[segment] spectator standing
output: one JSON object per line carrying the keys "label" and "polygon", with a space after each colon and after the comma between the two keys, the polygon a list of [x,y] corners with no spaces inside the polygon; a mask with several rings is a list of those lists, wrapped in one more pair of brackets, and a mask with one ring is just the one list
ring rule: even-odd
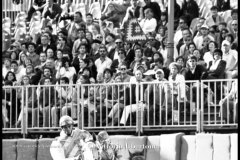
{"label": "spectator standing", "polygon": [[221,47],[223,54],[222,59],[226,61],[226,70],[225,68],[226,77],[227,79],[231,79],[238,75],[238,52],[235,50],[230,49],[230,42],[226,40],[225,39],[222,43],[222,49]]}
{"label": "spectator standing", "polygon": [[104,46],[100,46],[99,50],[98,51],[100,55],[100,57],[94,62],[97,69],[97,74],[103,74],[103,72],[106,68],[110,68],[112,63],[112,60],[108,57],[107,56],[108,52],[107,54],[107,48]]}
{"label": "spectator standing", "polygon": [[84,25],[85,27],[85,22],[83,21],[81,12],[75,12],[73,21],[71,23],[67,24],[66,29],[68,31],[68,35],[67,33],[68,37],[67,38],[70,43],[73,44],[76,39],[77,39],[79,31],[79,29],[83,27]]}
{"label": "spectator standing", "polygon": [[224,22],[224,18],[219,15],[218,14],[218,7],[216,6],[212,6],[210,10],[211,10],[211,15],[206,18],[206,24],[209,28],[210,27],[214,25],[219,25],[219,23]]}

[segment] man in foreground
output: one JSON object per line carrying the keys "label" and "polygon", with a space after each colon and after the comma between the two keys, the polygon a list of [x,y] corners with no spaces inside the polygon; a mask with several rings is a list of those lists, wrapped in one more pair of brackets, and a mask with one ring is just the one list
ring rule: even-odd
{"label": "man in foreground", "polygon": [[50,152],[53,159],[54,160],[75,160],[82,159],[83,155],[87,155],[87,157],[92,157],[87,159],[88,160],[94,160],[93,157],[92,152],[88,149],[86,152],[82,150],[84,144],[86,140],[91,138],[91,137],[90,133],[84,130],[81,130],[73,127],[74,123],[72,118],[66,115],[65,115],[60,118],[60,125],[61,129],[60,136],[55,138],[50,147]]}

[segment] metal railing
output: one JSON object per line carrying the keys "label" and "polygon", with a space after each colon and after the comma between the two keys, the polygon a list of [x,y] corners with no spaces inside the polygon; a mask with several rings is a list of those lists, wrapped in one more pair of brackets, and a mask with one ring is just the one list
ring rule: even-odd
{"label": "metal railing", "polygon": [[[6,17],[12,18],[11,19],[13,22],[14,20],[17,15],[17,13],[22,12],[27,12],[32,4],[33,2],[33,0],[22,0],[22,4],[21,2],[18,4],[14,4],[12,0],[3,0],[2,3],[2,19],[4,19]],[[77,4],[84,3],[86,6],[86,11],[88,11],[92,3],[97,2],[99,2],[102,10],[103,8],[108,1],[111,1],[109,0],[73,0],[73,4]],[[57,3],[60,4],[60,5],[65,3],[65,0],[57,0]]]}
{"label": "metal railing", "polygon": [[[238,124],[238,113],[237,109],[238,99],[238,83],[237,79],[233,80],[219,80],[213,79],[215,80],[202,80],[201,83],[201,106],[202,118],[201,116],[202,122],[202,126],[203,128],[207,126],[234,126]],[[207,90],[205,86],[210,86]],[[220,102],[223,101],[222,103]]]}
{"label": "metal railing", "polygon": [[[25,86],[12,87],[8,86],[3,86],[3,100],[7,102],[2,104],[3,112],[3,131],[12,131],[21,129],[22,133],[26,133],[30,130],[40,129],[45,131],[59,128],[59,120],[60,116],[67,114],[71,116],[79,128],[88,129],[100,129],[104,128],[109,129],[124,128],[127,130],[136,130],[136,132],[142,132],[151,128],[170,128],[178,127],[182,128],[191,127],[198,132],[202,132],[204,128],[209,126],[213,127],[222,126],[237,126],[237,113],[236,108],[237,100],[237,91],[232,90],[238,85],[236,80],[204,80],[202,81],[188,81],[176,83],[167,82],[145,82],[133,84],[125,83],[90,84],[77,85]],[[223,105],[219,105],[220,100],[225,98]],[[17,124],[15,122],[22,122]]]}

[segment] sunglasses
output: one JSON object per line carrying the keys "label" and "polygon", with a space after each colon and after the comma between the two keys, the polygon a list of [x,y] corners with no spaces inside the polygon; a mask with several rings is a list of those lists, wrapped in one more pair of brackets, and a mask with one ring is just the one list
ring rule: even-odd
{"label": "sunglasses", "polygon": [[95,37],[100,39],[104,37],[98,36],[100,37]]}
{"label": "sunglasses", "polygon": [[125,71],[127,69],[125,68],[120,68],[121,71]]}

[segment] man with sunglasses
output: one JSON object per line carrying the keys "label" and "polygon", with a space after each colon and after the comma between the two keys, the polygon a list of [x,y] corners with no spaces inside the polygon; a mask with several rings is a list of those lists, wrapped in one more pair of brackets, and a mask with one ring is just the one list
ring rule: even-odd
{"label": "man with sunglasses", "polygon": [[85,141],[85,139],[89,137],[89,133],[86,131],[78,129],[73,127],[74,123],[73,119],[70,117],[66,115],[65,115],[61,117],[59,122],[60,124],[61,129],[60,136],[55,139],[52,143],[50,147],[50,152],[53,159],[54,160],[62,159],[71,160],[78,160],[81,155],[82,150],[81,152],[82,147],[80,141],[81,143],[81,140]]}
{"label": "man with sunglasses", "polygon": [[129,63],[127,59],[126,58],[126,51],[125,53],[124,49],[120,49],[119,51],[118,49],[118,59],[114,59],[112,65],[111,66],[111,70],[114,72],[116,72],[119,67],[122,63],[126,63],[128,66]]}

